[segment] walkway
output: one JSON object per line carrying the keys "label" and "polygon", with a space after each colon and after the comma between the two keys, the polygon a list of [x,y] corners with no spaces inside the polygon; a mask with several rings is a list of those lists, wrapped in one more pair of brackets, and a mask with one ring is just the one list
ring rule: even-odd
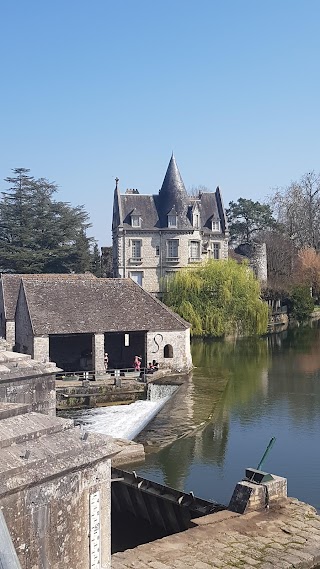
{"label": "walkway", "polygon": [[320,518],[314,508],[295,499],[284,499],[275,507],[269,510],[240,515],[224,511],[195,520],[197,526],[178,534],[172,535],[164,538],[112,556],[112,569],[222,569],[234,568],[259,569],[309,569],[317,566],[320,562]]}

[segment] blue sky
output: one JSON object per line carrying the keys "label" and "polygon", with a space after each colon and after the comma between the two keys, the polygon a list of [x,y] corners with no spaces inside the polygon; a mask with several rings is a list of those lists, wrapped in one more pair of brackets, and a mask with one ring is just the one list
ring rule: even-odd
{"label": "blue sky", "polygon": [[319,56],[320,52],[320,2],[315,0],[72,0],[0,0],[1,87],[0,92],[0,190],[8,187],[3,180],[15,166],[30,168],[34,177],[45,177],[59,185],[58,199],[85,206],[93,225],[91,233],[102,245],[111,245],[111,217],[115,176],[119,176],[121,191],[133,186],[143,193],[158,193],[173,149],[187,189],[194,185],[207,185],[212,191],[219,184],[226,204],[241,197],[263,200],[273,187],[286,185],[312,169],[319,170],[320,94]]}

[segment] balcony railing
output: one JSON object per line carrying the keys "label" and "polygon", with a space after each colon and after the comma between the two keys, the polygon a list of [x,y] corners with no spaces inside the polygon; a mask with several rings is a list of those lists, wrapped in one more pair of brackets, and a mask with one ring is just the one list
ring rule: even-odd
{"label": "balcony railing", "polygon": [[140,257],[133,257],[129,258],[129,263],[134,264],[141,264],[142,262],[142,258]]}
{"label": "balcony railing", "polygon": [[171,263],[178,263],[179,261],[179,257],[173,257],[167,256],[166,258],[166,262]]}
{"label": "balcony railing", "polygon": [[200,256],[197,256],[193,257],[189,257],[188,262],[191,263],[197,262],[201,262],[202,260]]}

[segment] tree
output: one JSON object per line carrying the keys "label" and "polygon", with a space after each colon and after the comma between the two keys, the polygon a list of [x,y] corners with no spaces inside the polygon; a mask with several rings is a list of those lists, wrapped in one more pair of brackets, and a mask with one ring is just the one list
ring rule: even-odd
{"label": "tree", "polygon": [[96,242],[93,249],[92,262],[92,272],[95,276],[100,277],[102,276],[102,262],[100,253],[99,248],[97,243]]}
{"label": "tree", "polygon": [[278,222],[282,224],[284,230],[298,248],[305,247],[311,247],[317,250],[320,248],[320,175],[312,171],[303,175],[299,181],[295,181],[285,188],[277,188],[270,200]]}
{"label": "tree", "polygon": [[8,190],[2,192],[2,198],[0,202],[0,268],[2,272],[23,273],[42,273],[46,272],[55,273],[82,272],[90,269],[92,239],[86,236],[86,231],[90,226],[88,214],[84,211],[83,206],[72,207],[69,203],[54,200],[53,196],[57,191],[57,186],[44,178],[36,179],[28,174],[29,170],[22,168],[15,168],[13,176],[6,179],[10,186]]}
{"label": "tree", "polygon": [[188,193],[191,197],[198,198],[200,197],[202,193],[206,193],[210,192],[210,190],[207,186],[200,184],[196,186],[192,186],[188,189]]}
{"label": "tree", "polygon": [[276,295],[280,294],[288,293],[291,287],[295,282],[297,259],[298,252],[291,239],[286,235],[279,231],[266,231],[259,234],[259,239],[265,243],[266,243],[268,271],[268,286]]}
{"label": "tree", "polygon": [[314,293],[318,294],[320,290],[320,254],[314,249],[305,247],[300,250],[298,254],[297,273],[297,277],[301,284],[308,286]]}
{"label": "tree", "polygon": [[277,224],[275,219],[273,217],[270,205],[264,204],[243,198],[239,198],[237,202],[230,201],[229,207],[226,211],[228,220],[231,240],[232,241],[238,244],[245,243],[251,243],[258,234],[259,232],[275,228]]}
{"label": "tree", "polygon": [[268,314],[268,305],[261,300],[259,283],[246,263],[239,264],[233,260],[223,261],[212,261],[201,264],[198,268],[188,268],[180,270],[166,280],[165,285],[164,302],[192,325],[191,332],[193,336],[213,336],[220,337],[226,335],[252,335],[265,333],[267,328]]}
{"label": "tree", "polygon": [[292,308],[292,312],[294,316],[298,322],[303,322],[309,318],[314,308],[314,303],[312,298],[310,294],[310,287],[298,285],[293,288],[291,296]]}
{"label": "tree", "polygon": [[113,276],[113,262],[112,247],[102,247],[101,250],[101,264],[102,276],[108,278],[112,278]]}

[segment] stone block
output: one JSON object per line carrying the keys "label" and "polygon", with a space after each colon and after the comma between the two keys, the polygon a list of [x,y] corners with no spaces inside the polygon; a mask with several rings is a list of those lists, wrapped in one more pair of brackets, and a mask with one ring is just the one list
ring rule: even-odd
{"label": "stone block", "polygon": [[287,497],[287,481],[285,478],[274,475],[272,475],[274,479],[262,484],[255,484],[246,480],[239,482],[236,486],[229,504],[228,509],[241,514],[256,510],[261,510],[267,507],[270,507],[281,498]]}

